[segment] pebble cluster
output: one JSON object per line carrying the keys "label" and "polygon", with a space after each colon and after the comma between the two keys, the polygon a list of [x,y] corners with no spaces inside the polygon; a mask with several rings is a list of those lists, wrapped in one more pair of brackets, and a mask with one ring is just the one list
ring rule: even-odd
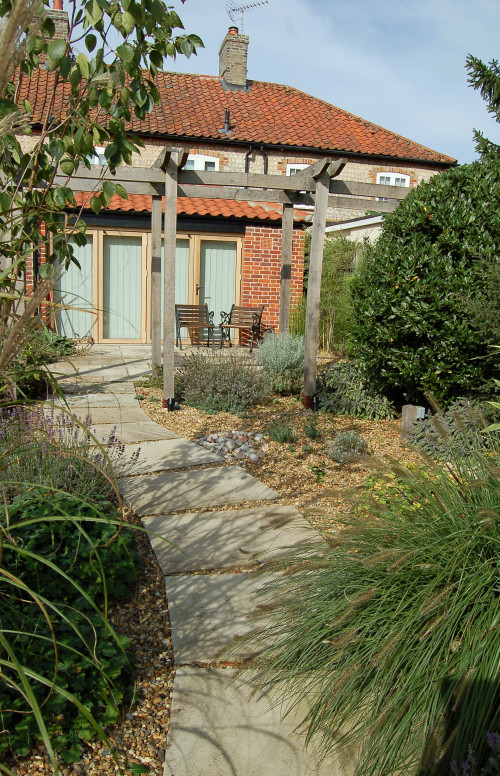
{"label": "pebble cluster", "polygon": [[207,435],[197,437],[195,441],[201,446],[219,455],[228,461],[235,459],[241,460],[246,459],[256,462],[263,457],[268,448],[267,440],[261,433],[238,431],[214,433]]}

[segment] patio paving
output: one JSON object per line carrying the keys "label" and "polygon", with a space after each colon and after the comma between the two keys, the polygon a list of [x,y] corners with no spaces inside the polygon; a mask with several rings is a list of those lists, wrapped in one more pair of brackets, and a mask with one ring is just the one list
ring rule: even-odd
{"label": "patio paving", "polygon": [[143,517],[152,515],[169,513],[247,501],[256,501],[279,498],[279,494],[257,480],[238,466],[227,466],[222,469],[214,468],[175,473],[167,473],[148,476],[122,478],[120,485],[122,494],[137,514]]}
{"label": "patio paving", "polygon": [[177,439],[180,437],[176,433],[168,429],[153,422],[148,419],[147,421],[137,422],[114,423],[96,424],[91,426],[90,430],[99,441],[108,439],[111,432],[115,429],[115,435],[123,444],[134,444],[139,442],[161,440]]}
{"label": "patio paving", "polygon": [[221,463],[222,459],[217,455],[191,442],[181,438],[167,440],[149,441],[143,442],[137,446],[127,445],[127,456],[139,450],[139,457],[133,471],[134,475],[146,474],[206,464]]}
{"label": "patio paving", "polygon": [[186,572],[228,568],[266,562],[284,555],[294,546],[300,543],[318,542],[318,534],[304,518],[292,507],[271,505],[265,507],[217,512],[193,513],[181,515],[163,515],[143,519],[143,524],[150,533],[150,540],[164,575]]}

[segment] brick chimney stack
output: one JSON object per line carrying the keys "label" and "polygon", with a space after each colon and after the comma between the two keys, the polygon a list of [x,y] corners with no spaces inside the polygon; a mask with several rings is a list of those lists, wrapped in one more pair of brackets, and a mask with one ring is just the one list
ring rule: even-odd
{"label": "brick chimney stack", "polygon": [[58,38],[67,39],[69,35],[69,23],[68,12],[63,9],[63,0],[53,0],[53,8],[46,12],[48,17],[51,18],[55,26],[55,30],[54,39]]}
{"label": "brick chimney stack", "polygon": [[244,89],[247,85],[247,58],[249,39],[248,35],[240,35],[237,27],[230,27],[222,43],[219,53],[219,76],[223,79],[224,85],[231,89]]}

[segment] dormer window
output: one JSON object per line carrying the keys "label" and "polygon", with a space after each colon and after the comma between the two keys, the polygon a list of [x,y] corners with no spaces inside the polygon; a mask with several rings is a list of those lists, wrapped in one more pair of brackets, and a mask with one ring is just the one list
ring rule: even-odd
{"label": "dormer window", "polygon": [[96,165],[103,166],[108,164],[107,160],[105,156],[105,151],[104,147],[96,147],[94,155],[90,159],[90,165]]}
{"label": "dormer window", "polygon": [[219,158],[198,154],[190,154],[184,166],[183,170],[208,171],[219,171]]}

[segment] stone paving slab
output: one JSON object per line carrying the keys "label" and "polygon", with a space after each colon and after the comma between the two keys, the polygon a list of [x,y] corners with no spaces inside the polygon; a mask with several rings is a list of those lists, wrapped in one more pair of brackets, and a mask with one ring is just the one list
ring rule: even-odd
{"label": "stone paving slab", "polygon": [[213,463],[222,463],[223,459],[211,452],[190,441],[180,438],[167,440],[146,441],[136,446],[127,446],[127,455],[133,454],[136,449],[140,451],[138,460],[134,468],[134,474],[144,474]]}
{"label": "stone paving slab", "polygon": [[226,568],[254,563],[261,563],[283,555],[295,544],[321,541],[319,535],[303,517],[293,507],[287,506],[268,505],[260,508],[217,512],[195,513],[174,516],[163,515],[143,519],[143,524],[152,534],[150,540],[163,573],[168,574]]}
{"label": "stone paving slab", "polygon": [[146,421],[142,422],[136,422],[97,424],[89,428],[99,441],[108,439],[111,432],[116,427],[115,434],[118,440],[125,444],[132,444],[147,441],[179,439],[179,435],[151,421]]}
{"label": "stone paving slab", "polygon": [[233,503],[244,501],[257,501],[278,498],[279,494],[272,490],[237,466],[232,466],[182,472],[177,472],[130,478],[124,478],[119,482],[122,494],[132,507],[141,517]]}
{"label": "stone paving slab", "polygon": [[80,396],[84,396],[88,394],[102,393],[104,394],[109,393],[113,395],[120,394],[129,394],[136,395],[136,390],[133,381],[109,383],[88,383],[81,381],[71,381],[70,378],[59,381],[60,387],[65,395]]}
{"label": "stone paving slab", "polygon": [[[140,409],[140,405],[137,399],[134,398],[135,394],[127,393],[114,394],[111,388],[105,392],[89,393],[82,396],[68,396],[67,401],[71,409],[82,408],[105,408],[109,407],[116,408],[120,407],[129,408],[134,407]],[[56,403],[65,405],[63,399],[58,399]]]}
{"label": "stone paving slab", "polygon": [[119,407],[80,409],[72,409],[71,413],[80,420],[84,420],[90,414],[92,423],[96,425],[101,424],[121,424],[143,422],[148,421],[148,416],[138,406],[133,407]]}
{"label": "stone paving slab", "polygon": [[353,776],[352,764],[341,765],[338,759],[332,757],[320,764],[312,750],[304,751],[304,736],[295,731],[305,713],[305,707],[297,707],[282,720],[284,710],[269,691],[255,691],[255,682],[248,673],[243,680],[233,669],[180,668],[176,672],[171,710],[171,719],[167,742],[164,776]]}
{"label": "stone paving slab", "polygon": [[165,578],[172,634],[175,665],[211,662],[221,660],[240,660],[254,657],[261,651],[262,645],[252,640],[238,640],[256,630],[256,621],[250,617],[257,604],[271,603],[271,594],[266,592],[266,587],[278,574],[248,574],[196,575],[187,575]]}

